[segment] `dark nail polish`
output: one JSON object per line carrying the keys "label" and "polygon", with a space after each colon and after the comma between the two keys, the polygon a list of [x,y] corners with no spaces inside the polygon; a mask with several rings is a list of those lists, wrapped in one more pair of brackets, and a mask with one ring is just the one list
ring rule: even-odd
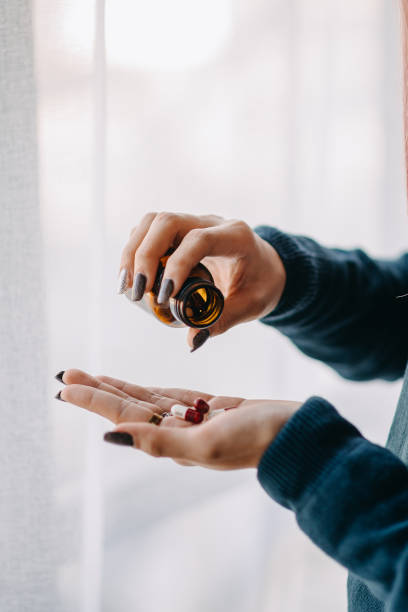
{"label": "dark nail polish", "polygon": [[55,395],[55,399],[57,399],[61,401],[66,401],[62,399],[64,398],[61,398],[61,391],[60,391]]}
{"label": "dark nail polish", "polygon": [[147,280],[145,275],[138,272],[135,276],[132,291],[132,295],[131,297],[132,301],[140,301],[143,296],[145,289]]}
{"label": "dark nail polish", "polygon": [[55,379],[64,384],[65,384],[63,380],[63,376],[65,372],[66,371],[61,371],[55,375]]}
{"label": "dark nail polish", "polygon": [[193,339],[193,347],[190,352],[194,352],[195,351],[199,348],[206,342],[210,335],[208,329],[202,329]]}
{"label": "dark nail polish", "polygon": [[163,304],[167,302],[174,289],[174,284],[172,280],[170,279],[165,279],[162,283],[160,289],[157,300],[158,304]]}
{"label": "dark nail polish", "polygon": [[133,439],[131,435],[125,432],[108,432],[104,434],[104,440],[115,444],[127,446],[133,446]]}

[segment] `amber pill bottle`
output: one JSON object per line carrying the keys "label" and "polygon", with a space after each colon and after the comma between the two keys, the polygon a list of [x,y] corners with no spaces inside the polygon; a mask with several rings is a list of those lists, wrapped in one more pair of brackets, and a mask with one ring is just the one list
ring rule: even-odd
{"label": "amber pill bottle", "polygon": [[[209,270],[201,263],[194,267],[178,293],[165,304],[158,304],[157,299],[167,260],[173,251],[171,250],[161,257],[154,285],[151,291],[145,294],[141,301],[135,303],[142,307],[164,324],[174,327],[181,327],[186,326],[201,329],[211,327],[218,319],[223,311],[224,299],[220,290],[215,286],[213,278]],[[130,288],[125,294],[131,300]]]}

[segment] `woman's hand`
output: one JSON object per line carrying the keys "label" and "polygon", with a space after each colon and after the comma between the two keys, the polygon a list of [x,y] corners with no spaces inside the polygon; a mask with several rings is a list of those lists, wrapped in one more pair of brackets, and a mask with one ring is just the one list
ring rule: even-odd
{"label": "woman's hand", "polygon": [[[195,465],[222,470],[256,467],[266,449],[289,419],[300,406],[300,402],[270,400],[246,400],[242,398],[214,396],[202,392],[178,389],[146,388],[104,376],[93,377],[79,370],[66,370],[62,380],[67,386],[60,392],[60,399],[77,405],[109,419],[117,425],[115,431],[128,434],[127,440],[135,447],[153,456],[169,457],[184,465]],[[174,417],[164,418],[159,426],[147,423],[154,412],[160,414],[170,410],[173,405],[178,404],[192,407],[198,397],[205,399],[210,407],[210,415],[216,410],[229,409],[198,425],[194,425]]]}
{"label": "woman's hand", "polygon": [[[120,268],[120,293],[133,286],[132,299],[139,301],[144,293],[151,290],[156,276],[159,260],[171,247],[176,250],[168,259],[161,286],[166,299],[177,294],[192,268],[202,261],[213,275],[215,284],[223,293],[225,300],[224,310],[219,320],[208,330],[212,336],[220,334],[237,324],[259,318],[271,312],[278,304],[286,282],[285,268],[276,250],[256,234],[243,221],[225,220],[217,216],[196,216],[185,214],[161,213],[149,213],[132,229],[129,240],[122,253]],[[200,339],[206,340],[208,335],[196,329],[189,329],[188,342],[194,349],[199,347],[192,340],[200,332]]]}

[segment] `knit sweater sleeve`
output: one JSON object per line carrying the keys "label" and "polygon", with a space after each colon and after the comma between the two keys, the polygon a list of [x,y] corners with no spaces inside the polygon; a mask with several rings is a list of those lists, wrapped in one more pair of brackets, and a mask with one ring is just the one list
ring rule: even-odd
{"label": "knit sweater sleeve", "polygon": [[360,578],[377,598],[384,602],[386,612],[402,612],[408,610],[408,469],[396,456],[386,449],[369,442],[324,399],[315,396],[310,398],[288,422],[265,452],[258,467],[258,479],[268,494],[279,503],[295,512],[298,525],[320,548]]}
{"label": "knit sweater sleeve", "polygon": [[360,249],[350,250],[323,247],[310,238],[284,233],[273,227],[261,226],[255,229],[256,233],[274,247],[280,256],[286,269],[287,278],[285,288],[278,306],[260,321],[274,327],[285,335],[306,355],[324,362],[344,377],[353,380],[367,380],[375,378],[393,380],[402,376],[408,357],[408,298],[396,299],[398,295],[408,293],[408,253],[394,260],[372,259]]}

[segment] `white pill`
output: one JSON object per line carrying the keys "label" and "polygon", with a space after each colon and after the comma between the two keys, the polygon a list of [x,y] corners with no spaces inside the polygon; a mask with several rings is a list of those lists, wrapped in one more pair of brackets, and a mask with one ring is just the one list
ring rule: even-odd
{"label": "white pill", "polygon": [[171,408],[171,414],[174,416],[184,419],[188,408],[187,406],[177,405],[173,405]]}
{"label": "white pill", "polygon": [[197,424],[202,422],[204,417],[202,413],[199,412],[193,408],[187,406],[179,405],[173,405],[171,408],[171,414],[176,417],[192,423]]}

